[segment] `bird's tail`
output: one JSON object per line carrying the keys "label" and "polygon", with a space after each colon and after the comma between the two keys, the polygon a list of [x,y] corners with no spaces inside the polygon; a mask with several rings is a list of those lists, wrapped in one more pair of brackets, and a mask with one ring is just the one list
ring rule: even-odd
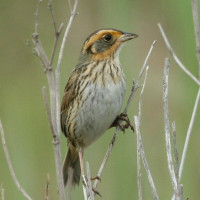
{"label": "bird's tail", "polygon": [[80,173],[81,175],[80,164],[79,157],[78,153],[76,149],[73,145],[69,143],[69,145],[68,150],[64,161],[63,168],[63,172],[64,184],[66,187],[67,183],[73,186],[78,185],[80,180]]}

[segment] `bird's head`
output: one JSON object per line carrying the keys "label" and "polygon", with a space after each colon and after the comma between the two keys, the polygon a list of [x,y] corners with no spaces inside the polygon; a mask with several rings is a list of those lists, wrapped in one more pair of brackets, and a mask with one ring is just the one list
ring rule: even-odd
{"label": "bird's head", "polygon": [[122,32],[122,31],[114,29],[102,29],[94,32],[87,38],[83,45],[81,53],[80,60],[82,62],[90,60],[95,60],[100,61],[108,58],[113,55],[114,55],[119,52],[121,46],[127,41],[135,38],[139,36],[138,35],[131,33]]}

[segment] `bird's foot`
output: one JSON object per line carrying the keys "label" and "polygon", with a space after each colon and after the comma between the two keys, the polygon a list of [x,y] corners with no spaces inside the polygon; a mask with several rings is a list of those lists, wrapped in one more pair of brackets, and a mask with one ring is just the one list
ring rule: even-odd
{"label": "bird's foot", "polygon": [[[88,188],[89,188],[88,180],[87,175],[86,177],[83,173],[82,177],[82,181],[85,187]],[[102,197],[98,190],[92,187],[92,192],[93,190],[94,194],[99,196]],[[95,176],[96,177],[92,177],[90,180],[92,181],[97,179],[97,180],[101,181],[101,178],[99,176]]]}
{"label": "bird's foot", "polygon": [[91,178],[91,181],[98,180],[101,182],[101,178],[97,175],[97,176]]}
{"label": "bird's foot", "polygon": [[92,188],[92,190],[94,193],[94,194],[99,196],[102,197],[101,195],[96,189]]}
{"label": "bird's foot", "polygon": [[[127,114],[122,113],[118,116],[117,117],[111,126],[112,127],[120,126],[118,127],[122,130],[121,131],[125,132],[125,128],[126,129],[130,127],[132,131],[134,131],[134,127],[133,126],[130,122],[129,118],[128,118]],[[124,122],[125,122],[125,124],[121,123]]]}

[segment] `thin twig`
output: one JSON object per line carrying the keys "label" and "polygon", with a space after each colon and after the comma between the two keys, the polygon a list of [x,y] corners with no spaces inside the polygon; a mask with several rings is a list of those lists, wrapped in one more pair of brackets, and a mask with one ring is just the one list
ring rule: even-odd
{"label": "thin twig", "polygon": [[136,123],[138,122],[137,126],[136,135],[137,133],[137,175],[138,191],[138,199],[141,200],[142,200],[142,193],[141,176],[141,167],[140,163],[141,153],[141,144],[140,137],[138,135],[140,133],[138,133],[140,129],[141,117],[141,112],[142,98],[143,94],[146,81],[147,77],[148,66],[147,65],[145,77],[142,89],[140,95],[139,108],[138,121]]}
{"label": "thin twig", "polygon": [[52,70],[52,69],[49,63],[49,60],[46,54],[45,50],[44,50],[40,40],[39,37],[38,33],[36,31],[38,30],[35,30],[35,33],[32,34],[33,41],[35,46],[34,51],[35,49],[36,54],[40,60],[44,69],[45,73],[48,70]]}
{"label": "thin twig", "polygon": [[68,0],[68,4],[70,9],[71,14],[72,13],[72,9],[71,2],[72,1]]}
{"label": "thin twig", "polygon": [[58,184],[62,194],[62,199],[66,199],[65,196],[65,192],[63,180],[61,155],[60,144],[59,145],[60,139],[61,128],[60,125],[60,72],[61,62],[63,57],[64,49],[68,35],[70,29],[73,21],[76,14],[77,4],[78,6],[78,0],[76,0],[74,4],[73,11],[71,14],[71,16],[67,25],[64,35],[61,45],[60,51],[59,53],[57,66],[55,72],[55,91],[55,102],[54,109],[55,107],[54,117],[55,115],[56,138],[54,138],[55,143],[54,144],[56,163],[57,174],[57,178]]}
{"label": "thin twig", "polygon": [[164,71],[163,86],[163,95],[164,111],[164,115],[165,133],[165,139],[166,149],[167,159],[169,171],[170,176],[172,185],[174,190],[175,194],[177,194],[178,188],[177,184],[176,177],[173,164],[171,148],[170,133],[169,113],[168,104],[168,84],[169,68],[170,62],[168,58],[166,58],[165,61]]}
{"label": "thin twig", "polygon": [[141,123],[142,105],[143,95],[146,82],[148,73],[148,67],[147,65],[146,70],[144,81],[140,95],[139,106],[138,118],[137,116],[134,116],[135,125],[136,127],[137,141],[137,145],[140,145],[137,148],[139,149],[141,158],[142,158],[143,163],[147,174],[151,189],[152,189],[152,193],[154,197],[155,200],[157,200],[159,199],[158,196],[154,182],[148,164],[145,154],[143,145],[140,131]]}
{"label": "thin twig", "polygon": [[180,164],[179,175],[179,180],[181,179],[183,168],[186,156],[187,151],[190,138],[194,122],[196,114],[200,99],[200,88],[199,88],[195,102],[191,118],[190,123],[188,128],[186,137],[183,151]]}
{"label": "thin twig", "polygon": [[141,156],[141,147],[140,143],[141,144],[137,133],[137,129],[136,131],[137,137],[137,177],[138,193],[138,199],[141,200],[142,200],[142,191],[141,176],[141,160],[140,162],[141,158],[140,160]]}
{"label": "thin twig", "polygon": [[[199,89],[195,103],[192,115],[188,129],[186,138],[185,142],[182,156],[180,165],[179,174],[179,183],[181,178],[181,177],[183,169],[184,163],[186,156],[187,151],[190,137],[194,121],[196,114],[197,108],[199,103],[200,95],[200,89]],[[174,52],[170,44],[162,27],[161,24],[157,24],[159,28],[166,45],[168,48],[174,59],[177,63],[180,68],[196,83],[200,86],[200,81],[184,66],[178,58]],[[198,32],[198,36],[196,36],[196,46],[199,47],[199,25],[196,25],[197,22],[198,24],[196,17],[198,16],[197,13],[198,11],[194,4],[192,5],[195,7],[193,11],[194,22],[195,30],[195,36]],[[178,190],[181,192],[177,195],[180,195],[180,198],[181,200],[183,193],[183,189],[181,185],[180,184],[180,188],[178,184]],[[198,61],[199,63],[199,56],[197,55]],[[174,200],[175,196],[173,195],[172,199]],[[199,51],[197,49],[197,54],[200,54],[199,53]]]}
{"label": "thin twig", "polygon": [[149,67],[147,65],[146,70],[144,81],[140,95],[139,106],[138,121],[139,119],[139,129],[140,127],[141,118],[142,108],[142,103],[143,97],[142,99],[143,95],[145,86],[148,73],[148,71]]}
{"label": "thin twig", "polygon": [[86,170],[87,180],[88,181],[84,180],[85,176],[83,176],[83,180],[84,184],[82,186],[83,188],[84,200],[94,200],[94,193],[92,189],[92,185],[91,180],[90,171],[89,162],[86,162]]}
{"label": "thin twig", "polygon": [[137,137],[139,137],[138,140],[139,138],[139,143],[141,151],[141,156],[143,163],[145,169],[147,174],[150,185],[152,191],[153,197],[154,195],[154,200],[159,200],[159,199],[156,189],[151,173],[149,167],[145,154],[144,149],[142,142],[141,136],[139,128],[139,124],[138,117],[136,116],[134,116],[135,125]]}
{"label": "thin twig", "polygon": [[173,140],[174,154],[175,161],[176,167],[176,172],[175,170],[176,174],[176,178],[178,184],[179,182],[179,158],[177,144],[176,140],[177,142],[176,135],[176,125],[174,120],[172,123],[172,136]]}
{"label": "thin twig", "polygon": [[[54,137],[55,134],[55,130],[56,124],[55,117],[54,113],[56,113],[55,108],[56,101],[55,94],[55,83],[54,76],[52,71],[52,67],[44,49],[41,42],[39,38],[38,29],[37,31],[37,26],[35,26],[35,33],[32,34],[33,42],[35,46],[35,48],[34,49],[37,55],[41,62],[47,77],[49,89],[50,95],[50,100],[51,118],[51,123],[54,130],[52,133]],[[36,22],[34,23],[37,23],[38,17],[39,8],[39,4],[37,5],[36,14]],[[41,0],[38,1],[41,2]]]}
{"label": "thin twig", "polygon": [[177,141],[176,136],[176,127],[175,122],[172,122],[172,135],[173,139],[174,153],[175,162],[176,166],[176,170],[175,172],[177,184],[178,190],[176,195],[175,193],[172,197],[172,200],[174,200],[176,198],[178,200],[183,200],[183,187],[180,183],[179,178],[179,159],[177,146],[176,139]]}
{"label": "thin twig", "polygon": [[54,28],[55,36],[57,33],[57,27],[55,17],[53,10],[52,4],[52,0],[49,0],[48,7],[49,10],[51,15],[52,21]]}
{"label": "thin twig", "polygon": [[55,17],[53,10],[52,4],[52,0],[49,0],[48,7],[48,8],[50,11],[52,19],[52,21],[54,28],[54,37],[55,35],[54,43],[50,59],[50,65],[52,65],[55,54],[56,49],[57,47],[58,41],[62,28],[64,24],[62,23],[60,26],[59,30],[57,30],[57,27]]}
{"label": "thin twig", "polygon": [[[102,163],[97,174],[98,177],[100,178],[107,162],[112,150],[117,134],[119,131],[119,127],[117,127],[114,133],[114,135],[110,143],[107,151],[105,155]],[[96,179],[93,185],[93,188],[96,189],[98,184],[100,180],[98,179]]]}
{"label": "thin twig", "polygon": [[3,147],[4,152],[9,168],[11,175],[18,189],[24,197],[28,200],[32,200],[32,199],[23,188],[20,184],[17,178],[12,164],[8,150],[5,138],[5,135],[3,127],[1,120],[0,121],[0,130],[1,136]]}
{"label": "thin twig", "polygon": [[178,58],[174,52],[169,42],[163,29],[160,23],[159,22],[158,26],[160,30],[162,36],[164,40],[166,45],[168,48],[174,59],[177,63],[180,68],[196,83],[197,83],[199,87],[200,85],[200,81],[186,68]]}
{"label": "thin twig", "polygon": [[36,10],[34,14],[35,20],[35,28],[34,26],[35,30],[35,33],[38,34],[38,24],[39,26],[38,20],[39,10],[40,4],[42,1],[43,0],[39,0],[37,5],[36,6]]}
{"label": "thin twig", "polygon": [[57,92],[56,90],[54,73],[52,67],[48,58],[44,50],[40,40],[39,37],[39,33],[38,35],[37,31],[36,29],[33,35],[33,41],[35,45],[35,50],[45,70],[49,88],[50,98],[51,121],[50,124],[52,125],[51,127],[53,130],[52,134],[53,138],[54,155],[55,159],[56,171],[57,182],[58,186],[58,190],[60,197],[61,200],[65,200],[66,199],[65,195],[65,191],[63,178],[62,169],[62,161],[60,143],[60,131],[59,133],[60,127],[60,120],[59,122],[55,121],[57,120],[57,109],[60,111],[60,110],[61,109],[56,107],[56,94],[59,93],[59,89]]}
{"label": "thin twig", "polygon": [[75,0],[75,1],[72,13],[67,26],[65,30],[64,36],[62,41],[60,51],[59,53],[57,67],[55,71],[56,89],[56,117],[57,127],[57,131],[60,135],[61,130],[60,125],[60,71],[61,63],[63,56],[65,46],[69,31],[71,27],[73,21],[76,15],[76,11],[78,3],[78,0]]}
{"label": "thin twig", "polygon": [[88,199],[90,200],[94,200],[94,193],[92,189],[92,185],[91,180],[90,171],[89,162],[86,162],[86,166],[87,178],[88,179],[87,183],[88,183],[87,193],[89,197]]}
{"label": "thin twig", "polygon": [[138,77],[136,81],[133,85],[132,89],[131,90],[131,95],[130,95],[125,108],[123,112],[125,114],[126,114],[130,105],[131,101],[132,101],[136,91],[138,88],[140,80],[143,74],[149,59],[153,49],[156,43],[156,40],[154,40],[146,57],[143,65],[140,72]]}
{"label": "thin twig", "polygon": [[54,153],[55,157],[56,172],[58,187],[60,198],[61,200],[65,200],[66,198],[64,183],[62,169],[62,160],[60,144],[60,138],[58,138],[57,136],[53,138]]}
{"label": "thin twig", "polygon": [[59,30],[55,32],[55,36],[54,43],[51,55],[50,60],[50,65],[54,64],[53,63],[53,61],[54,59],[57,46],[59,37],[62,30],[64,24],[62,22],[59,29]]}
{"label": "thin twig", "polygon": [[45,200],[49,200],[49,191],[50,177],[48,173],[47,175],[47,180],[45,188]]}
{"label": "thin twig", "polygon": [[54,137],[56,131],[55,130],[56,125],[55,116],[56,111],[55,110],[56,99],[55,98],[55,84],[54,75],[52,70],[52,66],[50,65],[49,60],[43,47],[39,38],[39,35],[35,33],[31,36],[33,37],[33,41],[35,46],[35,51],[37,54],[38,58],[39,58],[46,73],[46,75],[48,82],[49,89],[50,95],[50,101],[51,117],[51,121],[53,128],[54,131],[52,133]]}
{"label": "thin twig", "polygon": [[200,77],[200,38],[199,23],[198,8],[198,4],[197,0],[191,0],[192,4],[193,21],[194,25],[195,36],[196,42],[196,54],[198,62],[198,67],[199,79]]}
{"label": "thin twig", "polygon": [[1,184],[1,200],[5,200],[5,191],[3,187],[3,184]]}
{"label": "thin twig", "polygon": [[84,185],[82,185],[83,190],[84,200],[88,200],[87,191]]}
{"label": "thin twig", "polygon": [[71,15],[69,21],[65,30],[64,36],[62,42],[59,54],[57,68],[58,69],[60,70],[61,63],[64,51],[65,45],[69,32],[70,29],[73,21],[77,13],[76,12],[77,7],[78,3],[79,0],[75,0],[75,1]]}
{"label": "thin twig", "polygon": [[51,116],[50,108],[49,107],[49,103],[47,95],[46,87],[44,85],[42,88],[43,101],[44,100],[46,111],[49,123],[52,133],[54,132],[53,127]]}
{"label": "thin twig", "polygon": [[57,66],[55,72],[55,83],[54,88],[55,88],[54,92],[55,98],[55,102],[54,106],[55,110],[54,114],[55,118],[56,137],[54,137],[54,150],[56,162],[57,181],[58,181],[59,188],[61,191],[61,195],[62,195],[61,199],[66,199],[65,196],[65,190],[63,181],[62,166],[61,154],[60,145],[60,135],[61,131],[60,122],[60,68],[66,42],[70,28],[72,24],[74,18],[76,14],[76,10],[78,2],[78,0],[76,0],[74,4],[73,11],[73,13],[72,13],[65,31],[63,39],[61,45],[60,51],[59,53]]}
{"label": "thin twig", "polygon": [[[144,63],[141,69],[138,77],[135,83],[134,82],[131,91],[131,93],[128,100],[124,110],[123,113],[126,114],[130,105],[131,102],[135,93],[138,88],[139,83],[141,78],[143,74],[147,63],[150,56],[155,45],[156,41],[153,41],[153,42],[148,53]],[[103,169],[104,169],[108,159],[109,158],[112,151],[112,149],[114,145],[117,135],[120,129],[118,128],[120,127],[116,127],[113,137],[110,143],[107,151],[104,158],[99,170],[97,174],[98,177],[100,178],[103,171]],[[94,183],[93,188],[96,189],[99,182],[99,181],[97,178]]]}

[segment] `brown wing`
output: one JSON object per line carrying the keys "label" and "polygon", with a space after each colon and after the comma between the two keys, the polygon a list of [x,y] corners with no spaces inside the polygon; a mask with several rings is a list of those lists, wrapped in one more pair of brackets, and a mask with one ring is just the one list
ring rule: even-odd
{"label": "brown wing", "polygon": [[61,127],[62,131],[65,135],[66,137],[68,134],[66,128],[66,119],[68,115],[68,111],[70,104],[73,102],[75,95],[76,97],[75,90],[78,74],[79,73],[75,70],[74,70],[67,83],[65,88],[65,92],[63,98],[62,97],[61,110]]}

